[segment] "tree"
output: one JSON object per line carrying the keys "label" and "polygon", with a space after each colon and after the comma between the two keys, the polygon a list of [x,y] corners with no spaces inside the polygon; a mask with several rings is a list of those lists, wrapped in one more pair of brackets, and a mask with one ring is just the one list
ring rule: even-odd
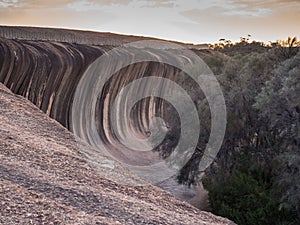
{"label": "tree", "polygon": [[280,199],[272,189],[273,182],[272,177],[272,171],[269,167],[258,165],[254,157],[248,154],[249,155],[238,155],[237,168],[225,177],[220,174],[212,180],[213,179],[204,180],[204,185],[209,191],[209,200],[214,213],[221,216],[227,217],[238,224],[249,225],[255,224],[259,225],[270,224],[284,224],[290,220],[291,213],[289,211],[281,210],[279,209]]}
{"label": "tree", "polygon": [[[205,185],[210,194],[210,199],[214,213],[228,217],[238,223],[245,224],[275,224],[279,221],[283,222],[278,224],[300,224],[299,210],[300,202],[300,166],[299,135],[300,91],[300,53],[288,55],[279,49],[285,49],[289,48],[280,46],[261,53],[255,51],[248,54],[236,54],[228,60],[224,67],[223,73],[218,77],[224,91],[228,113],[228,126],[223,146],[216,162],[207,175]],[[251,158],[251,163],[244,163],[245,156]],[[261,206],[262,198],[265,205]]]}
{"label": "tree", "polygon": [[[227,129],[222,147],[215,162],[206,173],[206,187],[211,194],[210,199],[214,213],[230,217],[243,224],[277,224],[272,221],[290,222],[287,224],[299,224],[300,218],[299,208],[300,188],[300,152],[299,148],[300,130],[299,122],[300,104],[300,53],[297,54],[298,48],[294,45],[296,39],[290,39],[289,41],[292,50],[287,46],[277,45],[273,47],[267,47],[260,43],[244,43],[216,49],[221,53],[219,58],[213,59],[208,56],[204,59],[213,69],[222,87],[226,102],[227,112]],[[180,172],[178,178],[182,183],[190,184],[196,180],[198,164],[202,155],[201,151],[203,142],[199,141],[197,150],[190,161]],[[199,105],[204,116],[208,119],[206,107],[201,100]],[[206,140],[210,132],[205,132],[199,139]],[[247,157],[251,158],[251,163],[245,163],[241,158]],[[210,120],[206,119],[204,126],[206,131]],[[248,203],[255,208],[247,211]],[[267,206],[261,202],[267,202]]]}
{"label": "tree", "polygon": [[265,136],[271,140],[272,140],[272,146],[276,146],[278,155],[277,159],[278,163],[277,174],[277,183],[281,190],[281,206],[284,208],[293,209],[298,215],[300,221],[300,137],[300,51],[298,54],[282,63],[275,72],[273,78],[265,84],[266,86],[257,97],[256,100],[255,107],[260,110],[260,115],[261,119],[269,121],[271,132]]}

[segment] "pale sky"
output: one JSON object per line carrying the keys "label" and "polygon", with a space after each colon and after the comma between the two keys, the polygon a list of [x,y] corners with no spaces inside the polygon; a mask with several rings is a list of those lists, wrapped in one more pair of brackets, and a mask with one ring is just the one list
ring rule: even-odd
{"label": "pale sky", "polygon": [[298,36],[300,39],[300,0],[220,0],[48,0],[0,0],[0,24],[5,25],[23,25],[47,27],[56,27],[119,33],[123,34],[140,35],[192,43],[216,43],[221,38],[225,38],[236,42],[242,36],[252,35],[252,39],[268,42],[278,39],[285,39],[289,36]]}

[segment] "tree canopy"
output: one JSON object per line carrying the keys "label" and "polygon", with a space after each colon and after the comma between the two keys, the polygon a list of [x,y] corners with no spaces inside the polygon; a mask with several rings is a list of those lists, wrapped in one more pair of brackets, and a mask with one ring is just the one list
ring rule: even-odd
{"label": "tree canopy", "polygon": [[[285,41],[279,41],[267,44],[243,39],[238,43],[233,43],[222,38],[219,44],[211,46],[215,53],[209,56],[204,57],[205,62],[211,67],[222,87],[225,97],[228,117],[227,129],[223,145],[215,162],[206,173],[205,186],[209,191],[212,208],[214,213],[227,217],[241,224],[300,224],[300,55],[299,48],[300,44],[296,38],[289,38]],[[201,141],[206,139],[210,132],[205,132],[200,138],[198,149],[188,164],[180,171],[179,180],[183,183],[190,184],[197,180],[197,168],[203,147]],[[208,106],[204,104],[205,98],[197,103],[201,112],[209,112]],[[205,130],[209,130],[209,118],[204,124]]]}

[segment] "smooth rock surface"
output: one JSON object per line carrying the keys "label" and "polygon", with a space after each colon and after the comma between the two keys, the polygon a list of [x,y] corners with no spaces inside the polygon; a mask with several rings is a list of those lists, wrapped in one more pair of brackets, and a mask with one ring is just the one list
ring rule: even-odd
{"label": "smooth rock surface", "polygon": [[[101,162],[109,161],[97,151],[81,143],[66,129],[57,122],[46,115],[30,102],[22,97],[15,95],[2,84],[0,84],[0,218],[0,224],[95,224],[171,224],[234,224],[228,220],[197,209],[188,204],[177,199],[170,194],[154,186],[144,183],[115,163],[114,169],[104,166]],[[127,185],[120,181],[125,180],[129,181]],[[136,183],[143,184],[135,187]]]}
{"label": "smooth rock surface", "polygon": [[[57,121],[66,128],[72,131],[72,110],[74,94],[80,80],[88,68],[96,59],[115,47],[127,43],[144,40],[157,40],[152,38],[139,37],[102,33],[42,28],[6,27],[0,26],[0,81],[14,93],[25,97],[45,113]],[[169,65],[150,62],[142,62],[123,68],[106,85],[99,98],[100,109],[96,120],[99,126],[99,134],[106,142],[108,147],[117,156],[132,163],[153,163],[153,160],[129,154],[120,154],[120,144],[111,129],[103,113],[108,111],[104,101],[110,106],[113,102],[113,97],[128,83],[136,79],[152,75],[159,77],[164,77],[175,81],[180,74],[179,70]],[[171,130],[177,123],[175,111],[165,102],[160,99],[147,98],[138,104],[132,114],[133,126],[138,136],[146,137],[149,129],[149,122],[154,115],[161,115],[169,125],[170,135],[177,135]],[[192,200],[198,208],[206,208],[199,206],[204,192],[178,185],[172,180],[166,181],[160,186],[186,201]],[[194,51],[199,55],[211,54],[208,50],[204,46],[196,46],[176,43]],[[188,56],[172,54],[174,49],[167,49],[170,55],[180,62],[185,63],[189,61]],[[114,165],[110,161],[101,160],[101,168],[113,169]],[[135,59],[131,52],[123,52],[129,59]],[[168,143],[162,148],[171,148],[175,143]],[[88,127],[84,127],[82,131],[84,135],[88,134]],[[107,64],[103,71],[114,66],[113,64]],[[137,49],[145,54],[149,54],[146,49]],[[88,160],[94,160],[92,154]],[[164,45],[157,46],[164,50]],[[201,199],[197,199],[200,193]],[[126,128],[123,133],[126,135]],[[116,180],[118,174],[115,174]]]}

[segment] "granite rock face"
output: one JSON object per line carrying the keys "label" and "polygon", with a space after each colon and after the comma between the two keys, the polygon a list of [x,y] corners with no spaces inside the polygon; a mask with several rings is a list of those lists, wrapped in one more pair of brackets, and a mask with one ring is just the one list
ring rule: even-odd
{"label": "granite rock face", "polygon": [[[7,168],[3,162],[2,177],[6,177],[1,185],[3,189],[11,187],[13,191],[7,193],[11,194],[15,191],[30,195],[31,183],[37,184],[33,189],[33,195],[41,196],[48,199],[48,203],[36,210],[36,214],[48,204],[56,204],[57,199],[66,199],[60,208],[53,212],[61,216],[54,217],[67,221],[72,218],[81,217],[90,222],[103,219],[108,223],[119,217],[123,219],[122,223],[128,220],[132,223],[139,223],[139,218],[134,219],[132,213],[125,219],[123,214],[116,214],[106,221],[105,213],[97,219],[91,220],[96,214],[92,209],[94,203],[102,201],[101,193],[96,194],[98,186],[107,190],[111,188],[106,182],[124,187],[119,183],[141,181],[129,173],[121,166],[116,163],[118,169],[111,170],[111,164],[103,165],[107,159],[98,152],[76,140],[74,136],[62,127],[72,131],[72,107],[77,86],[91,64],[98,58],[117,46],[135,41],[147,40],[146,38],[111,34],[51,29],[12,27],[0,27],[0,81],[14,93],[23,96],[34,104],[38,108],[56,121],[51,120],[23,99],[15,96],[1,86],[2,99],[4,103],[0,106],[1,114],[1,129],[3,136],[1,149],[4,162],[8,161]],[[150,62],[140,62],[119,70],[105,85],[99,97],[99,109],[97,117],[98,133],[105,141],[108,147],[113,150],[115,154],[131,163],[151,163],[153,159],[127,154],[120,154],[118,141],[107,122],[107,105],[111,105],[118,92],[130,82],[136,79],[153,75],[170,79],[175,81],[180,74],[179,70],[169,65]],[[137,104],[132,114],[133,126],[138,136],[146,137],[151,117],[159,114],[168,122],[170,127],[175,126],[177,122],[176,117],[168,103],[158,98],[147,98]],[[182,199],[190,201],[199,208],[203,208],[200,203],[207,198],[207,193],[203,197],[203,190],[189,189],[183,186],[176,186],[174,180],[164,182],[159,185]],[[169,205],[183,204],[180,224],[201,224],[196,219],[190,223],[182,217],[185,208],[198,211],[184,203],[175,200]],[[151,189],[151,193],[161,192],[169,198],[176,199],[152,186],[146,186],[146,190],[142,190],[144,196]],[[70,218],[65,217],[59,214],[65,210],[65,206],[71,210],[81,212],[75,216],[70,212]],[[197,54],[207,54],[209,51],[200,46],[187,45],[183,47],[198,49]],[[140,220],[151,224],[178,223],[162,220],[155,221],[148,218]],[[88,203],[91,197],[95,202],[90,205],[86,203],[87,208],[81,209],[78,205],[82,198]],[[184,63],[189,60],[187,55],[178,56],[174,55],[177,61]],[[83,137],[88,137],[89,126],[82,128]],[[135,57],[132,53],[125,50],[122,54],[131,59]],[[74,178],[76,180],[84,179],[74,184],[68,184],[69,180]],[[15,206],[26,207],[16,199]],[[8,210],[4,217],[13,215],[13,211]],[[138,49],[145,54],[152,55],[145,49]],[[86,166],[90,169],[89,174],[84,174]],[[107,64],[103,70],[116,66]],[[30,160],[31,156],[38,159],[36,163]],[[77,190],[76,185],[82,187],[85,191]],[[31,199],[28,204],[34,205],[35,200]],[[9,135],[10,132],[16,132],[11,139]],[[63,182],[58,185],[46,182]],[[96,175],[92,171],[96,169],[100,174]],[[94,189],[86,195],[86,189]],[[100,208],[105,211],[105,206],[100,204]],[[80,165],[78,160],[82,162],[82,167],[74,168]],[[90,138],[83,138],[88,144]],[[67,175],[71,171],[78,174]],[[172,49],[168,49],[173,58]],[[53,197],[47,197],[48,191]],[[114,205],[121,204],[124,199],[120,201]],[[38,188],[47,190],[34,191]],[[23,113],[21,118],[18,110]],[[22,156],[26,157],[24,164]],[[91,188],[87,182],[92,182]],[[140,210],[145,211],[140,204]],[[20,166],[16,166],[20,159]],[[71,195],[65,197],[63,193]],[[28,168],[23,171],[21,167]],[[9,201],[5,200],[3,206]],[[15,102],[10,105],[9,101]],[[72,186],[69,191],[68,185]],[[65,181],[67,186],[63,187]],[[20,135],[21,140],[17,140]],[[201,199],[196,198],[201,195]]]}
{"label": "granite rock face", "polygon": [[[234,224],[226,219],[215,216],[209,213],[200,211],[187,203],[180,201],[170,194],[154,186],[144,183],[117,164],[112,169],[100,163],[106,160],[99,152],[83,143],[78,142],[73,135],[56,121],[46,115],[30,102],[22,97],[14,94],[0,83],[0,159],[1,163],[0,174],[0,224],[132,224]],[[125,179],[128,184],[123,184]],[[139,185],[130,185],[130,183]]]}
{"label": "granite rock face", "polygon": [[69,121],[69,110],[71,106],[73,95],[77,84],[88,65],[104,52],[105,47],[93,47],[82,45],[56,42],[17,40],[4,39],[0,37],[0,81],[14,92],[27,98],[43,111],[66,127],[68,127]]}

